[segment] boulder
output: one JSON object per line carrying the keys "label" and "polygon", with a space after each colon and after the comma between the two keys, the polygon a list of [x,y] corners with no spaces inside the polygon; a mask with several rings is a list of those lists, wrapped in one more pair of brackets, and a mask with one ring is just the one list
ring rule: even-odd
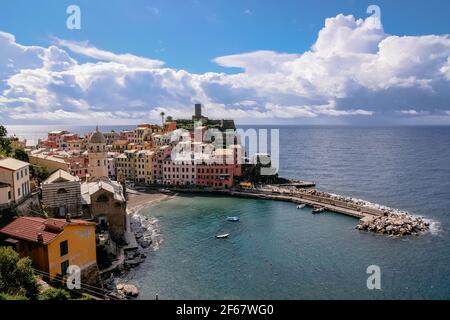
{"label": "boulder", "polygon": [[128,297],[136,297],[139,295],[139,291],[135,285],[129,284],[118,284],[116,287],[118,296],[123,296],[121,295]]}

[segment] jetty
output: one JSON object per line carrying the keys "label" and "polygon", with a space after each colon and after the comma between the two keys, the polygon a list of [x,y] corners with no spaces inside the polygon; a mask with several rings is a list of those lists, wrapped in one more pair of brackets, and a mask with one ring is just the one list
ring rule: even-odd
{"label": "jetty", "polygon": [[219,194],[236,197],[260,199],[289,202],[297,204],[304,204],[311,207],[317,207],[322,208],[329,212],[337,213],[359,219],[359,223],[355,228],[361,231],[367,231],[385,234],[402,236],[421,233],[429,230],[430,224],[421,218],[411,216],[405,211],[394,209],[365,201],[337,195],[320,191],[314,188],[314,183],[296,181],[295,183],[279,185],[263,185],[253,188],[238,188],[223,190],[217,190],[205,188],[181,188],[177,187],[170,189],[176,192],[201,193]]}
{"label": "jetty", "polygon": [[292,202],[298,204],[305,204],[312,207],[322,207],[328,211],[342,214],[356,218],[366,220],[385,215],[385,211],[380,209],[372,208],[349,202],[335,199],[321,195],[312,194],[305,192],[303,188],[298,189],[298,185],[312,187],[316,184],[310,183],[301,184],[297,183],[296,186],[290,184],[290,187],[282,186],[266,186],[252,190],[240,190],[236,189],[224,190],[216,190],[201,188],[172,188],[172,190],[178,192],[219,194],[245,198],[263,199],[288,202]]}

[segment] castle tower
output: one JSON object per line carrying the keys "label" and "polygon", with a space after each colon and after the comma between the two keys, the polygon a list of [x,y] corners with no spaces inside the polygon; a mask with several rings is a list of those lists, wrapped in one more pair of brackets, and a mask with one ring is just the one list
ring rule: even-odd
{"label": "castle tower", "polygon": [[106,140],[103,134],[99,131],[97,125],[96,131],[89,136],[88,147],[89,169],[89,173],[90,179],[108,177],[107,159],[106,144]]}

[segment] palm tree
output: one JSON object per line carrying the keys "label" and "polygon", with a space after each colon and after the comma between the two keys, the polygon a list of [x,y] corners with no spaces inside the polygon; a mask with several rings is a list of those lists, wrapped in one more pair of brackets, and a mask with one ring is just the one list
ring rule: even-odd
{"label": "palm tree", "polygon": [[162,125],[164,125],[164,122],[165,112],[161,112],[160,115],[162,118]]}

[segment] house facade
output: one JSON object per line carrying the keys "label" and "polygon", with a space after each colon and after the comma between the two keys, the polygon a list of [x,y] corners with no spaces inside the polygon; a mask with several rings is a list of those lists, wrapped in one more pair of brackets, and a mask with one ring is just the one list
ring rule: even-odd
{"label": "house facade", "polygon": [[98,272],[96,256],[95,224],[84,220],[64,219],[48,219],[32,217],[20,217],[15,220],[0,230],[0,236],[2,240],[2,245],[12,246],[18,253],[22,257],[29,257],[33,263],[33,267],[42,273],[47,275],[50,280],[66,275],[66,272],[69,266],[74,265],[78,266],[81,270],[82,282],[92,283],[96,281],[87,280],[92,278],[92,274]]}
{"label": "house facade", "polygon": [[53,217],[65,217],[68,213],[73,217],[81,215],[81,187],[80,178],[72,175],[67,172],[62,170],[58,170],[51,175],[41,184],[42,196],[42,204],[46,212]]}
{"label": "house facade", "polygon": [[31,193],[30,181],[29,174],[29,163],[21,161],[16,159],[10,158],[0,159],[0,183],[6,184],[10,186],[10,199],[12,203],[17,203],[27,196]]}

